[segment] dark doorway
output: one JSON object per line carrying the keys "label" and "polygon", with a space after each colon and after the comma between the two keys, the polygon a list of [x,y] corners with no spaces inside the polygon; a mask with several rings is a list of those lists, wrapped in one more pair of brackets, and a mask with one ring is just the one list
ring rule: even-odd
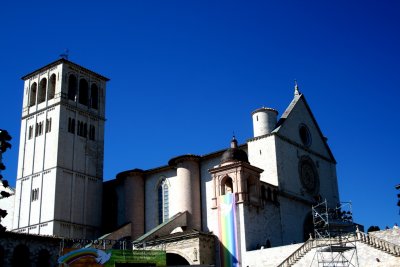
{"label": "dark doorway", "polygon": [[43,249],[41,250],[40,250],[38,255],[37,264],[36,266],[41,267],[50,267],[50,254],[47,249]]}
{"label": "dark doorway", "polygon": [[166,257],[167,266],[186,265],[190,265],[188,261],[184,258],[181,256],[177,254],[172,253],[168,253],[167,252]]}
{"label": "dark doorway", "polygon": [[303,228],[303,240],[304,242],[308,240],[310,237],[310,233],[313,238],[314,236],[314,228],[313,217],[311,213],[308,213],[304,221]]}
{"label": "dark doorway", "polygon": [[30,255],[29,248],[25,245],[21,244],[17,246],[14,249],[12,261],[12,266],[15,267],[29,267],[31,266],[30,261]]}

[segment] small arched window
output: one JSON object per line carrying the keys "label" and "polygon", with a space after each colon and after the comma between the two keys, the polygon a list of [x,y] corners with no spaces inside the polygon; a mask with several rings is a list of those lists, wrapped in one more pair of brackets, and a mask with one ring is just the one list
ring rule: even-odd
{"label": "small arched window", "polygon": [[91,108],[96,109],[98,109],[98,88],[96,84],[92,84],[91,89]]}
{"label": "small arched window", "polygon": [[77,85],[77,81],[75,76],[71,74],[69,77],[68,82],[68,99],[75,101],[76,101]]}
{"label": "small arched window", "polygon": [[169,188],[167,182],[167,181],[164,177],[160,182],[158,188],[158,217],[159,225],[169,219]]}
{"label": "small arched window", "polygon": [[37,85],[37,83],[36,82],[31,85],[30,96],[29,106],[34,106],[36,103]]}
{"label": "small arched window", "polygon": [[56,75],[54,74],[52,74],[50,78],[48,90],[48,94],[47,95],[48,100],[53,99],[55,95],[56,79]]}
{"label": "small arched window", "polygon": [[88,84],[86,80],[85,79],[81,79],[79,83],[79,103],[84,105],[88,105]]}
{"label": "small arched window", "polygon": [[221,195],[223,195],[233,193],[233,182],[231,178],[230,177],[226,177],[222,180],[221,185]]}
{"label": "small arched window", "polygon": [[41,79],[41,80],[39,84],[38,99],[37,101],[38,103],[39,104],[45,101],[46,97],[46,90],[47,84],[47,80],[48,79],[45,78]]}

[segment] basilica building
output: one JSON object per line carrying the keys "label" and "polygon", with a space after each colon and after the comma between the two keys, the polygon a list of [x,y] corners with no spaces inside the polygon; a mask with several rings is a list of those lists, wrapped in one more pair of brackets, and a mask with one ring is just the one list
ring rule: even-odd
{"label": "basilica building", "polygon": [[[169,236],[195,231],[199,233],[211,233],[217,237],[217,255],[223,255],[228,250],[235,260],[244,259],[247,251],[302,242],[308,239],[313,232],[312,205],[324,199],[334,207],[339,201],[339,197],[336,170],[336,162],[327,143],[305,98],[295,85],[293,98],[280,118],[276,109],[264,107],[254,110],[249,118],[252,118],[254,134],[245,144],[239,144],[234,136],[227,148],[204,155],[183,155],[170,159],[168,164],[150,170],[134,169],[120,172],[115,179],[104,183],[104,194],[108,199],[104,200],[103,217],[104,227],[110,231],[128,223],[130,227],[130,238],[139,242],[153,242],[158,239],[162,240]],[[189,254],[184,256],[187,262],[193,263]],[[226,232],[226,228],[232,229],[229,237]]]}
{"label": "basilica building", "polygon": [[24,76],[23,99],[19,156],[12,229],[16,233],[55,236],[73,239],[120,240],[126,241],[132,249],[164,249],[176,262],[189,265],[247,266],[251,259],[250,252],[261,249],[274,248],[307,241],[314,232],[311,207],[324,200],[332,209],[340,202],[336,170],[336,161],[304,95],[295,84],[293,98],[288,100],[288,105],[281,115],[272,107],[255,107],[249,117],[253,123],[253,136],[249,136],[245,143],[239,144],[235,137],[227,137],[226,147],[203,155],[187,154],[172,158],[162,166],[154,168],[122,170],[111,180],[103,182],[104,140],[106,87],[108,78],[68,60],[62,58]]}

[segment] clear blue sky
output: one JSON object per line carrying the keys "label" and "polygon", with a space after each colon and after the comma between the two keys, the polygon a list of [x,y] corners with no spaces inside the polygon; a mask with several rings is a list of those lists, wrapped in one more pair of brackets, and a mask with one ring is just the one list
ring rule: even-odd
{"label": "clear blue sky", "polygon": [[293,80],[297,80],[337,160],[337,170],[341,200],[352,200],[355,220],[364,225],[392,226],[396,222],[400,223],[395,186],[400,182],[399,107],[400,85],[400,1],[141,1],[4,1],[0,9],[0,128],[8,129],[12,136],[13,149],[3,156],[8,169],[2,174],[15,185],[23,86],[20,77],[55,60],[67,47],[70,52],[70,60],[111,78],[107,88],[107,115],[105,145],[105,179],[113,179],[118,172],[134,168],[146,169],[166,164],[171,157],[187,153],[202,154],[226,148],[234,130],[240,144],[252,137],[251,111],[262,106],[272,107],[282,113],[293,97]]}

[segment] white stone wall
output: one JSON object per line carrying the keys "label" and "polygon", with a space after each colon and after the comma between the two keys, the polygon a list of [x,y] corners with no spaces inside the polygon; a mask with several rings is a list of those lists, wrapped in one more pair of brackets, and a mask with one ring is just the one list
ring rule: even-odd
{"label": "white stone wall", "polygon": [[269,239],[271,246],[278,246],[282,245],[282,231],[280,211],[278,205],[271,202],[265,202],[263,207],[257,208],[253,206],[240,204],[240,207],[238,216],[242,225],[240,232],[243,251],[249,251],[258,249],[262,246],[266,247],[267,241]]}
{"label": "white stone wall", "polygon": [[213,184],[211,174],[207,171],[220,163],[220,157],[214,157],[216,158],[211,158],[207,160],[203,160],[200,167],[201,179],[201,188],[202,196],[201,194],[202,208],[202,223],[203,231],[209,231],[213,232],[217,237],[219,233],[218,224],[218,213],[217,209],[212,209],[212,198],[213,194],[212,193],[213,187],[212,182]]}
{"label": "white stone wall", "polygon": [[281,215],[281,223],[283,240],[283,244],[292,244],[296,243],[303,242],[304,234],[303,226],[307,215],[311,212],[311,205],[304,204],[300,202],[290,199],[280,197],[279,199]]}
{"label": "white stone wall", "polygon": [[265,137],[254,139],[248,142],[248,158],[251,165],[258,167],[265,170],[261,173],[260,180],[276,186],[278,186],[278,172],[277,167],[276,144],[276,136],[271,135]]}

